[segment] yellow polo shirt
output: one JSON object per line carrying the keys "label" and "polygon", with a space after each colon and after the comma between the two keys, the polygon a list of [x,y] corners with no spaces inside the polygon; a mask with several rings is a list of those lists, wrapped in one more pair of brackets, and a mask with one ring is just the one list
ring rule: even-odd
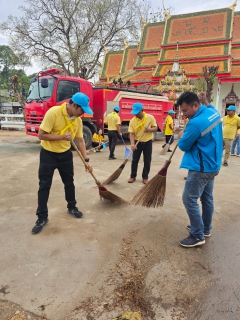
{"label": "yellow polo shirt", "polygon": [[229,117],[228,115],[223,118],[223,138],[228,139],[234,139],[237,131],[237,127],[240,126],[240,116],[239,118],[236,114],[233,117]]}
{"label": "yellow polo shirt", "polygon": [[[146,114],[146,120],[145,124],[143,123],[142,122],[142,127],[139,127],[139,123],[140,119],[136,119],[136,117],[132,118],[130,121],[128,131],[130,133],[134,133],[135,137],[135,140],[139,140],[140,135],[141,135],[144,130],[144,127],[150,127],[148,128],[156,127],[157,125],[155,118],[151,115],[150,114]],[[145,142],[153,139],[153,132],[146,132],[142,137],[140,140],[140,142]]]}
{"label": "yellow polo shirt", "polygon": [[113,112],[109,114],[105,117],[104,122],[107,123],[108,126],[108,130],[112,131],[113,130],[117,130],[117,125],[120,125],[121,123],[120,117],[119,116],[117,112]]}
{"label": "yellow polo shirt", "polygon": [[165,121],[165,129],[164,134],[167,135],[173,135],[173,131],[169,126],[169,125],[173,125],[171,126],[174,127],[174,123],[173,118],[169,115],[168,115]]}
{"label": "yellow polo shirt", "polygon": [[104,141],[104,137],[103,136],[96,133],[95,132],[92,138],[92,142],[103,142]]}
{"label": "yellow polo shirt", "polygon": [[[40,127],[44,131],[56,135],[60,135],[61,131],[67,126],[67,123],[64,115],[68,116],[66,108],[66,102],[63,105],[59,106],[55,106],[49,109],[46,113]],[[42,147],[47,150],[52,152],[61,153],[67,151],[71,147],[70,141],[62,140],[52,141],[42,140],[41,143]],[[82,119],[79,116],[72,128],[74,133],[76,137],[83,137]],[[71,124],[75,120],[69,120]],[[69,128],[67,132],[72,132]],[[62,111],[62,106],[63,106],[63,110]]]}

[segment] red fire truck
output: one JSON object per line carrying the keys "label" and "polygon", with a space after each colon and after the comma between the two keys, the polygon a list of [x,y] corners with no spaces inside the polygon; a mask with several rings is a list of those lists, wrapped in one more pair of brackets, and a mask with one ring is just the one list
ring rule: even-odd
{"label": "red fire truck", "polygon": [[132,117],[131,112],[132,103],[138,102],[142,103],[146,112],[152,114],[155,118],[157,122],[159,131],[162,131],[164,123],[168,110],[173,108],[172,102],[169,102],[167,97],[155,93],[139,92],[135,90],[112,87],[95,87],[87,80],[80,78],[62,75],[60,71],[55,69],[45,71],[41,71],[36,78],[32,79],[25,106],[25,126],[27,134],[37,136],[40,125],[47,110],[53,106],[60,105],[68,100],[77,92],[82,92],[89,96],[90,100],[90,106],[94,112],[93,116],[85,115],[82,117],[83,123],[83,133],[87,149],[91,144],[92,136],[100,127],[106,134],[106,129],[104,126],[104,118],[108,113],[112,112],[115,106],[119,106],[121,110],[119,114],[122,122],[121,131],[127,135],[128,125]]}

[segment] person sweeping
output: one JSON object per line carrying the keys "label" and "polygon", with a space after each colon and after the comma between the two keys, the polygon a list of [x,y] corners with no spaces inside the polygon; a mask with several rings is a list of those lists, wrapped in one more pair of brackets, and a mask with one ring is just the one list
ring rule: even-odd
{"label": "person sweeping", "polygon": [[[148,177],[150,170],[152,154],[152,146],[153,132],[157,131],[157,124],[155,118],[151,115],[144,112],[143,105],[139,102],[137,102],[132,105],[132,109],[131,114],[135,115],[130,121],[128,131],[130,134],[131,150],[133,151],[133,155],[131,167],[131,174],[128,183],[133,183],[136,179],[139,161],[142,153],[143,153],[144,166],[142,172],[142,180],[144,184],[148,184]],[[135,145],[138,140],[138,146]]]}
{"label": "person sweeping", "polygon": [[[189,170],[182,197],[183,203],[187,212],[190,222],[187,228],[190,232],[189,236],[179,242],[181,246],[188,247],[193,247],[205,244],[205,238],[211,236],[212,222],[212,218],[214,210],[213,190],[214,186],[214,178],[217,176],[221,166],[223,148],[222,133],[222,126],[220,114],[206,99],[205,93],[200,93],[198,97],[194,92],[186,91],[177,99],[177,106],[180,106],[181,111],[185,117],[189,119],[185,131],[179,132],[178,146],[184,153],[180,167]],[[197,199],[200,199],[202,207],[201,213]]]}
{"label": "person sweeping", "polygon": [[109,148],[109,152],[110,152],[109,156],[109,160],[115,160],[116,158],[114,153],[118,138],[118,135],[122,136],[121,131],[121,127],[120,129],[121,121],[119,116],[120,108],[117,106],[115,106],[113,112],[112,112],[105,117],[104,122],[108,127],[108,132]]}
{"label": "person sweeping", "polygon": [[68,103],[63,103],[62,105],[53,107],[48,110],[40,126],[38,136],[41,141],[40,162],[38,174],[39,178],[38,203],[36,214],[38,218],[35,225],[32,230],[32,234],[37,234],[42,231],[45,225],[49,222],[48,217],[48,209],[47,205],[53,176],[55,169],[58,169],[60,175],[64,186],[65,194],[65,198],[67,202],[67,213],[76,218],[82,218],[83,214],[76,206],[74,179],[73,158],[71,147],[71,142],[76,136],[77,144],[82,156],[85,160],[86,168],[91,174],[92,168],[87,157],[85,143],[83,137],[83,130],[81,116],[85,113],[90,114],[94,114],[89,105],[89,98],[84,94],[79,92],[74,94]]}
{"label": "person sweeping", "polygon": [[[165,144],[161,147],[164,148],[168,143],[169,145],[170,146],[174,141],[174,121],[173,117],[176,112],[172,111],[174,110],[169,110],[168,112],[168,116],[166,117],[165,124],[164,132],[165,136]],[[169,149],[171,148],[168,148],[167,152],[171,152],[173,151]]]}

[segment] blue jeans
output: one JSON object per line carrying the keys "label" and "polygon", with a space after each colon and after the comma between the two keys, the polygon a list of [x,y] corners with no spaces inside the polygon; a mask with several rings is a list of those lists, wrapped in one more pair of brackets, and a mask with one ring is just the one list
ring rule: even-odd
{"label": "blue jeans", "polygon": [[[189,170],[182,197],[182,200],[190,220],[191,228],[190,233],[195,237],[200,239],[204,239],[204,233],[209,234],[212,227],[212,218],[214,210],[213,192],[214,182],[214,178],[219,172],[207,173],[194,171],[190,171]],[[201,214],[198,202],[199,197],[202,205],[202,214]]]}
{"label": "blue jeans", "polygon": [[235,154],[235,147],[236,149],[236,154],[239,155],[240,155],[240,134],[238,137],[234,139],[232,145],[231,150],[231,154]]}

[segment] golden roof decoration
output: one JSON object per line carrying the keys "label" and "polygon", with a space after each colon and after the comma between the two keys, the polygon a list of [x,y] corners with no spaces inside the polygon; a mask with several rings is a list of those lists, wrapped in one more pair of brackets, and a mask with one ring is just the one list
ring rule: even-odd
{"label": "golden roof decoration", "polygon": [[229,7],[231,10],[235,10],[235,8],[237,5],[237,0],[235,0],[233,4]]}

